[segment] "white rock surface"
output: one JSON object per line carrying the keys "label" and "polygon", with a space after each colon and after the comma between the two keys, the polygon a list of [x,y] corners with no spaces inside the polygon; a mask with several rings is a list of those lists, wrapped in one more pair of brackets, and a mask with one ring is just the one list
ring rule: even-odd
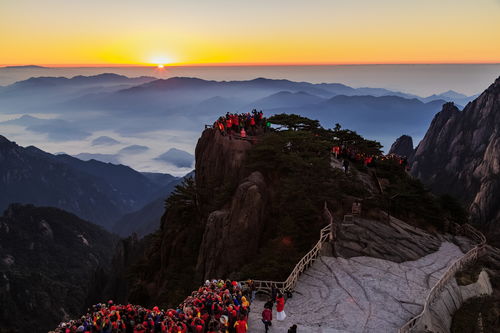
{"label": "white rock surface", "polygon": [[[273,325],[270,332],[286,332],[291,325],[297,324],[299,333],[312,332],[354,332],[358,333],[396,332],[409,319],[421,311],[426,297],[430,289],[439,279],[450,265],[464,254],[457,246],[445,241],[437,251],[417,260],[398,263],[370,257],[355,257],[348,259],[332,257],[321,257],[299,279],[293,297],[288,300],[285,306],[286,320],[282,322],[275,321],[275,308],[273,315]],[[261,315],[264,302],[256,300],[252,305],[249,323],[249,332],[264,332]]]}

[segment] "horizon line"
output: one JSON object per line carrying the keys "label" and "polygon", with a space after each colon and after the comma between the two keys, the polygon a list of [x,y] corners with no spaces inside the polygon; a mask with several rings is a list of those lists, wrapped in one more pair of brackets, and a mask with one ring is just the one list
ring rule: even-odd
{"label": "horizon line", "polygon": [[[500,64],[500,61],[494,61],[490,62],[385,62],[348,63],[179,63],[163,64],[165,69],[172,67],[268,67],[273,66],[277,67],[281,66],[285,67],[304,66],[355,66],[378,65],[491,65]],[[58,68],[118,68],[122,67],[137,68],[143,68],[148,67],[155,68],[161,64],[141,63],[139,64],[0,64],[0,68],[17,67],[25,67]]]}

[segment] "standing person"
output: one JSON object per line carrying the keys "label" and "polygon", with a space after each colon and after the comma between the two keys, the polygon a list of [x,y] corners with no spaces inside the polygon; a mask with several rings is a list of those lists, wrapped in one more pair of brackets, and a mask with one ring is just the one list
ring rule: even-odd
{"label": "standing person", "polygon": [[346,159],[344,159],[343,164],[344,170],[346,174],[348,173],[349,163],[350,162]]}
{"label": "standing person", "polygon": [[276,300],[277,306],[276,304],[277,315],[277,317],[276,315],[278,321],[282,321],[285,320],[286,316],[286,314],[284,310],[285,302],[285,300],[283,294],[280,292],[277,297]]}
{"label": "standing person", "polygon": [[269,307],[265,307],[262,313],[262,322],[264,323],[265,327],[265,332],[267,333],[270,325],[271,327],[272,325],[272,311]]}
{"label": "standing person", "polygon": [[226,131],[229,136],[231,136],[232,132],[232,121],[230,117],[227,117],[226,120]]}
{"label": "standing person", "polygon": [[250,119],[250,124],[252,135],[255,136],[256,134],[256,123],[255,118],[253,115]]}
{"label": "standing person", "polygon": [[248,328],[247,322],[242,318],[240,318],[234,325],[236,333],[246,333]]}

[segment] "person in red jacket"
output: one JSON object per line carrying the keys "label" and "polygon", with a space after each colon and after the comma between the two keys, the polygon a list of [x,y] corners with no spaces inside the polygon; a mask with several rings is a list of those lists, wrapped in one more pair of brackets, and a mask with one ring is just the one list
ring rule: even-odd
{"label": "person in red jacket", "polygon": [[248,328],[247,322],[243,319],[239,319],[234,325],[236,333],[246,333]]}
{"label": "person in red jacket", "polygon": [[232,121],[230,117],[226,118],[226,131],[228,135],[231,135],[232,129]]}
{"label": "person in red jacket", "polygon": [[254,136],[257,134],[255,133],[256,127],[256,122],[254,117],[252,116],[250,119],[250,124],[252,135]]}
{"label": "person in red jacket", "polygon": [[282,293],[279,293],[277,296],[276,300],[277,320],[279,321],[283,321],[286,317],[285,310],[284,312],[285,301],[284,297]]}
{"label": "person in red jacket", "polygon": [[265,332],[267,333],[270,325],[271,327],[272,325],[272,311],[269,307],[265,307],[262,313],[262,322],[264,323],[265,327]]}

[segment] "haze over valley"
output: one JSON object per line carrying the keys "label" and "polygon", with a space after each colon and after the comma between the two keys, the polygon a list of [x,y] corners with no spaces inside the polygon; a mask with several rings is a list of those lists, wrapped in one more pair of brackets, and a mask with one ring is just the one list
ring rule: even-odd
{"label": "haze over valley", "polygon": [[[270,77],[279,76],[284,67],[272,67],[251,69],[243,67],[211,68],[168,68],[164,70],[145,68],[36,68],[30,67],[0,68],[0,77],[9,78],[40,74],[45,76],[35,76],[0,87],[0,133],[21,145],[28,146],[36,142],[38,147],[52,153],[66,153],[84,160],[94,159],[115,164],[124,164],[141,171],[166,172],[180,177],[192,170],[193,165],[186,161],[193,154],[199,130],[225,112],[248,112],[255,108],[263,111],[268,115],[280,113],[299,113],[318,120],[333,127],[337,123],[381,142],[386,152],[394,140],[403,133],[413,136],[417,143],[444,102],[453,101],[460,107],[464,106],[479,92],[478,87],[486,85],[496,65],[432,65],[434,72],[426,72],[426,80],[436,83],[435,88],[425,96],[407,92],[424,79],[414,65],[381,66],[329,66],[325,73],[317,71],[316,66],[286,67],[288,76],[299,80],[255,78],[260,72]],[[319,82],[335,82],[336,77],[359,84],[371,74],[378,77],[371,87],[354,88],[342,83],[314,83]],[[177,73],[197,75],[201,77],[218,77],[217,81],[186,77],[169,77]],[[173,154],[165,154],[172,149],[186,153],[181,164]],[[481,75],[476,81],[466,80],[465,75],[469,70]],[[404,75],[405,83],[395,90],[383,88],[398,85]],[[140,75],[129,77],[102,71],[109,71]],[[471,95],[451,90],[450,86],[460,87]],[[233,81],[231,77],[248,77],[252,79]],[[463,75],[462,81],[456,79],[457,74]]]}

